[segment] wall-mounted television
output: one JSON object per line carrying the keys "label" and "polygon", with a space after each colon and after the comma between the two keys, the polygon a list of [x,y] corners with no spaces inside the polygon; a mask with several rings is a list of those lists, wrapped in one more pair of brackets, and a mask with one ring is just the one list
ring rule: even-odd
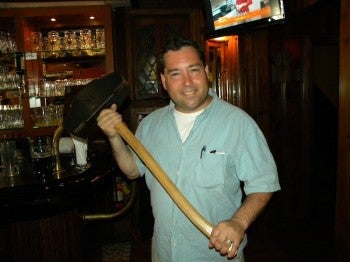
{"label": "wall-mounted television", "polygon": [[285,20],[285,15],[284,0],[204,0],[207,20],[207,26],[209,37],[215,37],[233,34],[237,34],[245,30],[258,28],[282,22]]}

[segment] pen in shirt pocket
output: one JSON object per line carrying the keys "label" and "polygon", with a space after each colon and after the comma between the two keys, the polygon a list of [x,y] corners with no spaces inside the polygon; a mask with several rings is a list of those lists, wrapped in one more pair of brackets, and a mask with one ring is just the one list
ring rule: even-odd
{"label": "pen in shirt pocket", "polygon": [[224,155],[225,153],[226,152],[216,150],[212,150],[208,153],[217,154]]}
{"label": "pen in shirt pocket", "polygon": [[200,155],[200,159],[202,159],[203,155],[203,154],[206,150],[206,146],[204,145],[201,149]]}

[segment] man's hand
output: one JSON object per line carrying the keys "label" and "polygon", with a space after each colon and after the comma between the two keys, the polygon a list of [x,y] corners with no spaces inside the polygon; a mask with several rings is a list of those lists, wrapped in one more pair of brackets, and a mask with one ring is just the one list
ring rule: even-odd
{"label": "man's hand", "polygon": [[245,233],[248,228],[263,210],[266,206],[272,196],[272,193],[269,192],[265,193],[252,193],[247,196],[244,201],[241,207],[237,211],[232,218],[221,222],[216,225],[212,232],[210,236],[209,248],[214,248],[223,255],[227,255],[228,258],[231,258],[237,255],[238,248],[244,237]]}
{"label": "man's hand", "polygon": [[232,218],[233,219],[226,220],[219,223],[213,230],[210,237],[209,248],[215,248],[216,251],[220,252],[221,255],[227,255],[228,258],[232,258],[237,255],[238,250],[239,246],[243,239],[245,234],[245,230],[243,226],[238,219]]}
{"label": "man's hand", "polygon": [[97,118],[97,124],[106,135],[109,139],[111,139],[117,136],[118,134],[114,127],[122,121],[122,116],[117,112],[117,108],[116,104],[113,104],[110,108],[102,110]]}

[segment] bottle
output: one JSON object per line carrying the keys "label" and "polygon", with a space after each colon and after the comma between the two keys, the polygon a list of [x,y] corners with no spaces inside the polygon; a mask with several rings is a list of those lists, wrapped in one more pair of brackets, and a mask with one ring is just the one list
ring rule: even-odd
{"label": "bottle", "polygon": [[122,179],[118,176],[117,176],[115,181],[114,190],[114,196],[115,206],[118,211],[124,207],[124,196],[123,187],[123,183]]}

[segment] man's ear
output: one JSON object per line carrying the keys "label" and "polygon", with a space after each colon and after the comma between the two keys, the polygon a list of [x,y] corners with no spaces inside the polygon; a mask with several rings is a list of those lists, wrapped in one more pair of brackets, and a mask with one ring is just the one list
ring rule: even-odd
{"label": "man's ear", "polygon": [[204,67],[208,80],[209,78],[209,66],[207,65],[206,64],[205,69]]}
{"label": "man's ear", "polygon": [[164,74],[160,74],[162,85],[165,90],[167,90],[165,82],[165,78]]}

